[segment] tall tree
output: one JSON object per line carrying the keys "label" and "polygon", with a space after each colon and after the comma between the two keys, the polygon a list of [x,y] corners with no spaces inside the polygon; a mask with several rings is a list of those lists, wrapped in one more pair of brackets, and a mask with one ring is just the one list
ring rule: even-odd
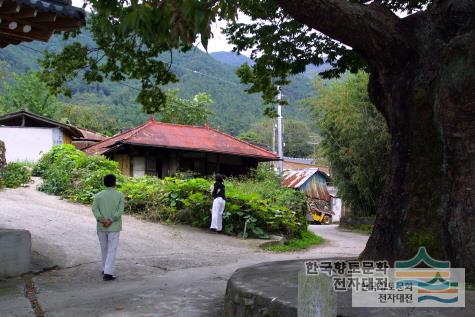
{"label": "tall tree", "polygon": [[317,79],[317,96],[310,101],[314,108],[322,140],[318,146],[332,166],[332,178],[338,188],[338,193],[342,198],[352,209],[352,214],[366,216],[375,215],[386,177],[389,160],[389,134],[383,117],[371,103],[367,91],[368,75],[360,71],[357,75],[346,75],[344,80],[336,80],[324,85],[319,85]]}
{"label": "tall tree", "polygon": [[58,108],[58,102],[55,96],[50,93],[47,86],[39,79],[37,74],[31,72],[24,74],[9,74],[12,76],[11,81],[3,81],[3,93],[0,97],[0,111],[7,112],[16,111],[22,109],[26,109],[37,114],[49,117],[53,117]]}
{"label": "tall tree", "polygon": [[[475,48],[475,2],[471,0],[307,0],[297,1],[275,0],[207,0],[199,1],[177,0],[112,1],[89,0],[94,12],[89,24],[100,49],[74,44],[59,55],[50,54],[44,63],[46,79],[56,87],[82,69],[88,80],[135,78],[141,80],[143,88],[138,98],[149,111],[161,110],[165,98],[158,86],[176,80],[167,63],[156,60],[156,55],[174,48],[188,50],[199,36],[205,47],[211,34],[210,24],[218,18],[229,20],[228,35],[237,50],[253,50],[254,65],[241,67],[239,73],[244,83],[250,83],[249,92],[261,92],[266,101],[273,101],[278,93],[274,84],[284,84],[288,75],[304,71],[306,64],[321,64],[324,53],[335,68],[325,75],[335,75],[342,71],[364,69],[370,73],[369,92],[371,100],[386,119],[391,137],[391,159],[387,181],[373,232],[362,257],[392,260],[411,257],[419,245],[426,245],[432,255],[451,260],[454,267],[466,267],[468,280],[475,280],[475,191]],[[235,21],[239,11],[248,15],[252,21],[246,24]],[[406,12],[408,16],[400,17],[395,12]]]}
{"label": "tall tree", "polygon": [[160,121],[165,122],[188,125],[203,125],[208,122],[208,117],[213,113],[208,109],[209,105],[213,103],[212,99],[205,93],[196,94],[191,100],[183,99],[178,96],[178,90],[172,90],[167,93],[166,105],[160,113]]}

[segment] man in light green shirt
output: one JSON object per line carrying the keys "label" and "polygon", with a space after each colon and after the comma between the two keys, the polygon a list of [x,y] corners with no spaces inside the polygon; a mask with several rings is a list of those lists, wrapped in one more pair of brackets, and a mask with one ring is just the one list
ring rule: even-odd
{"label": "man in light green shirt", "polygon": [[97,232],[101,248],[102,260],[103,278],[104,282],[116,279],[113,275],[114,271],[114,267],[120,232],[122,229],[122,223],[121,216],[124,210],[124,195],[115,189],[116,183],[116,179],[115,175],[109,174],[104,177],[104,183],[106,189],[96,194],[93,201],[92,210],[97,222]]}

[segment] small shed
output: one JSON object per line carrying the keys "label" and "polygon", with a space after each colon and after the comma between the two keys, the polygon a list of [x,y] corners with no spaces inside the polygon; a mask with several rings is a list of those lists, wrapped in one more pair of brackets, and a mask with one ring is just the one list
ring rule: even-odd
{"label": "small shed", "polygon": [[313,199],[321,200],[329,203],[331,199],[330,195],[327,188],[327,183],[329,180],[329,176],[324,172],[317,168],[309,168],[305,169],[284,171],[284,177],[282,181],[282,186],[298,189],[303,192],[304,192],[307,197]]}
{"label": "small shed", "polygon": [[[317,168],[309,168],[305,169],[285,171],[283,180],[282,181],[282,185],[286,187],[297,189],[305,193],[307,201],[308,210],[317,209],[318,211],[331,213],[333,218],[334,214],[331,207],[332,198],[327,187],[327,183],[329,180],[329,176],[324,172]],[[312,219],[310,211],[307,215],[307,219],[311,221]]]}
{"label": "small shed", "polygon": [[189,171],[201,175],[210,175],[218,173],[230,176],[235,176],[245,174],[252,168],[256,168],[259,162],[279,160],[277,154],[239,139],[208,126],[195,126],[166,123],[155,121],[152,117],[149,121],[135,128],[117,134],[85,149],[84,152],[90,155],[101,154],[119,162],[119,166],[123,174],[128,176],[139,177],[146,175],[161,177],[171,176],[180,171]]}
{"label": "small shed", "polygon": [[4,141],[6,149],[6,162],[27,161],[34,162],[38,160],[40,156],[48,151],[54,146],[64,144],[71,144],[73,139],[79,139],[83,138],[82,132],[76,127],[58,122],[42,116],[24,110],[0,116],[0,140]]}

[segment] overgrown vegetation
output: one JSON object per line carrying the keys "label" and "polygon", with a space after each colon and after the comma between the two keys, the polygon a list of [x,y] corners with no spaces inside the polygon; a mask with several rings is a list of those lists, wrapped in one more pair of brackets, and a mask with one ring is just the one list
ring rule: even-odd
{"label": "overgrown vegetation", "polygon": [[8,163],[3,170],[0,171],[0,188],[4,187],[11,188],[16,188],[26,184],[31,181],[31,172],[29,168],[25,164],[19,163]]}
{"label": "overgrown vegetation", "polygon": [[367,93],[368,77],[366,73],[361,72],[355,75],[348,75],[345,79],[331,82],[315,81],[319,95],[312,100],[322,139],[319,148],[332,166],[332,178],[342,199],[351,207],[354,216],[367,216],[375,214],[384,187],[389,159],[390,140],[385,120],[370,101]]}
{"label": "overgrown vegetation", "polygon": [[369,235],[371,234],[373,229],[373,225],[371,224],[360,224],[358,225],[352,226],[348,225],[342,226],[340,225],[341,228],[353,231],[359,233]]}
{"label": "overgrown vegetation", "polygon": [[[34,174],[43,177],[44,181],[40,190],[83,203],[90,203],[95,193],[103,189],[102,180],[103,176],[110,173],[118,175],[118,189],[124,193],[127,203],[126,212],[151,221],[171,223],[182,223],[204,228],[209,226],[212,200],[210,191],[213,181],[202,178],[190,178],[186,179],[172,178],[159,179],[154,177],[128,178],[121,176],[116,162],[111,161],[102,156],[89,156],[69,145],[56,146],[43,156],[34,169]],[[227,201],[223,219],[224,233],[249,237],[267,238],[270,233],[282,234],[290,238],[301,238],[307,227],[304,213],[306,206],[302,192],[280,187],[280,179],[267,166],[261,166],[251,177],[226,180]]]}
{"label": "overgrown vegetation", "polygon": [[310,247],[322,244],[324,242],[323,238],[316,235],[310,231],[305,231],[307,232],[303,232],[300,238],[295,238],[288,240],[285,244],[270,245],[263,248],[267,251],[278,252],[283,252],[296,251],[310,248]]}
{"label": "overgrown vegetation", "polygon": [[102,156],[88,156],[71,145],[64,145],[55,147],[44,155],[36,165],[33,170],[33,175],[43,177],[43,183],[39,188],[40,191],[62,196],[82,203],[91,203],[93,198],[96,193],[103,189],[103,177],[108,174],[114,174],[118,176],[118,180],[120,183],[123,179],[118,168],[118,163],[110,160]]}

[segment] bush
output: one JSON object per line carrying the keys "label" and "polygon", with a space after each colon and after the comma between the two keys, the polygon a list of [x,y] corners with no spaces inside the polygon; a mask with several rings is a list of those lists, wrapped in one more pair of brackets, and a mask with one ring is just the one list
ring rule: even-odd
{"label": "bush", "polygon": [[113,174],[117,176],[119,182],[123,179],[117,163],[108,159],[103,156],[88,156],[71,145],[63,145],[55,147],[41,158],[33,170],[34,175],[43,177],[43,183],[38,190],[49,193],[62,196],[81,203],[91,203],[95,194],[104,188],[103,183],[103,177],[108,174]]}
{"label": "bush", "polygon": [[[223,215],[224,232],[228,234],[240,235],[251,237],[267,238],[270,233],[284,234],[289,237],[299,237],[306,229],[306,221],[304,215],[306,209],[305,198],[301,192],[290,189],[280,187],[280,178],[276,176],[274,172],[270,173],[263,168],[259,168],[248,178],[226,180],[226,189],[227,197],[225,211]],[[120,189],[124,194],[128,203],[128,212],[133,213],[150,220],[177,223],[183,223],[204,228],[208,227],[211,220],[211,213],[212,199],[209,191],[214,181],[201,178],[188,179],[166,178],[162,180],[152,177],[130,178],[120,185]]]}
{"label": "bush", "polygon": [[[95,193],[103,189],[102,177],[110,173],[118,176],[118,189],[123,192],[126,199],[126,211],[149,220],[171,223],[182,223],[204,228],[210,225],[212,200],[210,189],[214,181],[202,178],[170,178],[160,179],[155,177],[125,178],[120,174],[117,163],[109,160],[102,156],[89,156],[69,145],[63,145],[54,148],[43,156],[34,169],[35,174],[43,177],[44,181],[40,190],[84,203],[90,203]],[[280,178],[267,167],[262,167],[253,172],[252,177],[226,180],[227,201],[223,217],[224,231],[229,234],[263,238],[267,238],[270,233],[280,233],[290,237],[300,237],[306,229],[306,221],[304,215],[306,204],[302,192],[280,187]]]}
{"label": "bush", "polygon": [[0,187],[16,188],[28,183],[31,181],[31,173],[28,167],[21,163],[8,163],[2,171],[0,175]]}

